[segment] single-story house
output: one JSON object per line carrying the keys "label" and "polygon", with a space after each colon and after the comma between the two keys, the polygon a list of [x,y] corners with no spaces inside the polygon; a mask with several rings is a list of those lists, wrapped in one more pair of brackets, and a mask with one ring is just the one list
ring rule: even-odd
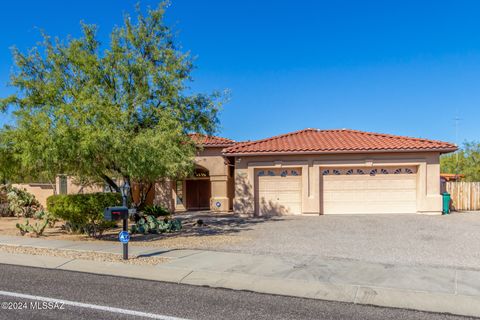
{"label": "single-story house", "polygon": [[[173,211],[200,210],[211,210],[217,212],[233,211],[238,214],[251,215],[341,214],[377,214],[412,213],[441,214],[442,206],[439,156],[458,149],[454,144],[439,141],[343,129],[330,130],[306,129],[256,141],[238,142],[221,137],[192,134],[191,137],[199,147],[195,160],[196,166],[193,175],[186,179],[175,181],[159,181],[147,196],[147,202],[162,205]],[[103,186],[87,189],[76,186],[70,177],[59,176],[56,182],[59,193],[93,192],[102,190]],[[138,192],[138,186],[133,186],[134,197]],[[51,190],[42,190],[42,195],[47,191],[53,194],[53,186]],[[32,192],[39,188],[30,186]]]}
{"label": "single-story house", "polygon": [[219,212],[233,210],[237,214],[256,215],[335,214],[378,214],[411,213],[441,214],[442,200],[440,193],[440,155],[457,150],[455,144],[439,141],[343,129],[333,130],[306,129],[265,139],[238,143],[225,138],[196,135],[192,136],[202,147],[197,156],[195,174],[186,180],[163,183],[160,198],[155,195],[155,201],[167,206],[176,211],[208,209]]}

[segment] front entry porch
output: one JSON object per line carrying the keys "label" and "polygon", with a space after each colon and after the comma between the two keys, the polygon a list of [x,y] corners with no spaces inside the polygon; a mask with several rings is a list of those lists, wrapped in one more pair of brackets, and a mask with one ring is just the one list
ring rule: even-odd
{"label": "front entry porch", "polygon": [[190,179],[185,181],[186,205],[186,210],[206,210],[210,209],[211,187],[211,183],[209,178],[205,179]]}

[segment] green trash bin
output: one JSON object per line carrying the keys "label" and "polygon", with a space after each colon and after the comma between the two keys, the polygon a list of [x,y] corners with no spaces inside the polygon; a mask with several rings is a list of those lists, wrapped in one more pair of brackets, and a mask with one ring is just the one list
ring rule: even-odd
{"label": "green trash bin", "polygon": [[442,195],[443,199],[442,213],[445,214],[449,214],[450,212],[450,208],[451,196],[448,192],[444,192]]}

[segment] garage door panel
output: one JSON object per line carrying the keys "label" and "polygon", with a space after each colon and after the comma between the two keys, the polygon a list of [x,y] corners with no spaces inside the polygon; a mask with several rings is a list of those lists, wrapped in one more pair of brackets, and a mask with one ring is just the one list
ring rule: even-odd
{"label": "garage door panel", "polygon": [[[256,188],[255,203],[257,214],[264,215],[280,215],[301,214],[301,169],[288,170],[282,169],[269,169],[268,171],[262,170],[256,170]],[[264,175],[266,171],[269,175]]]}
{"label": "garage door panel", "polygon": [[348,191],[333,191],[324,193],[324,200],[333,201],[345,201],[345,199],[349,199],[353,201],[369,201],[372,197],[379,198],[374,202],[380,202],[384,201],[388,202],[409,200],[412,201],[416,200],[416,191],[409,189],[396,189],[402,192],[391,192],[391,190],[378,189],[380,190],[375,190],[375,194],[372,194],[371,190]]}
{"label": "garage door panel", "polygon": [[[335,169],[336,174],[328,175],[322,174],[322,184],[323,196],[322,198],[324,214],[339,214],[344,213],[349,214],[360,213],[364,214],[371,213],[416,213],[416,172],[415,168],[395,168],[391,169],[381,168],[372,168],[364,172],[372,172],[372,175],[368,174],[341,174],[347,172],[357,172],[355,168],[349,171],[349,169]],[[370,171],[376,169],[375,172]]]}
{"label": "garage door panel", "polygon": [[391,201],[382,203],[380,202],[358,201],[356,202],[334,201],[332,202],[326,202],[324,205],[324,214],[342,214],[346,213],[350,214],[359,213],[366,214],[370,213],[374,214],[378,213],[382,214],[395,213],[416,213],[416,203],[406,203],[403,201]]}

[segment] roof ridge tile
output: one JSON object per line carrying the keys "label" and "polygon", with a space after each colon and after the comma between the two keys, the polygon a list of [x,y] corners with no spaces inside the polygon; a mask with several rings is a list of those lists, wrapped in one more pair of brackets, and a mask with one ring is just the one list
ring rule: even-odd
{"label": "roof ridge tile", "polygon": [[355,130],[351,129],[319,129],[307,128],[288,133],[244,143],[238,143],[228,148],[224,149],[224,154],[266,153],[299,152],[341,152],[386,151],[437,151],[450,152],[458,149],[455,145],[442,141],[379,133]]}

